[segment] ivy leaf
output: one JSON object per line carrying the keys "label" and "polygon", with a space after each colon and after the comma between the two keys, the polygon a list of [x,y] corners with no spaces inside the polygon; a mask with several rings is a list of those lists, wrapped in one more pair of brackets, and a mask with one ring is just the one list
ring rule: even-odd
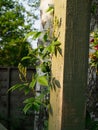
{"label": "ivy leaf", "polygon": [[37,80],[39,83],[40,84],[44,86],[49,86],[48,83],[47,77],[45,76],[39,76],[37,79]]}

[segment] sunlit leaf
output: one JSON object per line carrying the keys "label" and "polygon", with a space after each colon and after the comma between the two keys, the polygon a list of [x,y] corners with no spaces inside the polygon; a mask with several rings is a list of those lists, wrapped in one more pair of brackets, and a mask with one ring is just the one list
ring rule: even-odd
{"label": "sunlit leaf", "polygon": [[39,83],[40,84],[44,86],[48,86],[48,81],[46,76],[39,76],[37,80]]}
{"label": "sunlit leaf", "polygon": [[54,5],[49,5],[49,8],[45,11],[47,12],[51,12],[49,13],[54,12]]}
{"label": "sunlit leaf", "polygon": [[33,38],[34,40],[38,38],[39,38],[42,33],[43,32],[36,32],[33,34]]}
{"label": "sunlit leaf", "polygon": [[55,41],[54,40],[53,45],[58,46],[62,45],[61,44],[59,41]]}
{"label": "sunlit leaf", "polygon": [[30,36],[34,35],[34,33],[36,32],[32,31],[28,33],[27,33],[24,39],[25,40],[27,40]]}

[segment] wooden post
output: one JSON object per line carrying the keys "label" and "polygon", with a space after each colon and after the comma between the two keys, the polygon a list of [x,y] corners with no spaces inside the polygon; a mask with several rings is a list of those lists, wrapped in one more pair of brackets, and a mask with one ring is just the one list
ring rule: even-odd
{"label": "wooden post", "polygon": [[53,77],[60,81],[61,88],[56,88],[56,90],[51,90],[50,97],[50,102],[51,108],[49,118],[49,130],[84,130],[85,128],[85,104],[86,100],[85,95],[85,91],[87,83],[87,79],[88,61],[88,52],[89,48],[88,44],[89,40],[89,34],[90,14],[90,6],[91,0],[54,0],[54,8],[55,6],[54,12],[55,12],[54,16],[54,20],[56,19],[55,18],[60,22],[59,27],[55,27],[55,32],[57,36],[59,32],[59,40],[61,43],[62,52],[62,56],[58,55],[57,57],[54,56],[52,60],[52,69]]}

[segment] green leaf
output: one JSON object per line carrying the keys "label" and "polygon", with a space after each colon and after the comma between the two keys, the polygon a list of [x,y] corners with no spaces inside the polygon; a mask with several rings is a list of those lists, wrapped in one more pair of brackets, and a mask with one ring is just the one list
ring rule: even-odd
{"label": "green leaf", "polygon": [[29,87],[25,87],[25,88],[24,92],[26,96],[30,91]]}
{"label": "green leaf", "polygon": [[60,82],[57,80],[55,80],[55,83],[58,88],[61,88]]}
{"label": "green leaf", "polygon": [[31,36],[35,41],[42,33],[42,32],[38,31],[40,32],[36,31],[31,31],[33,32],[30,32],[25,36],[24,41]]}
{"label": "green leaf", "polygon": [[48,83],[47,77],[45,76],[40,76],[37,78],[37,82],[38,81],[40,85],[47,86],[49,86]]}
{"label": "green leaf", "polygon": [[51,80],[51,85],[53,86],[51,86],[56,92],[56,87],[61,88],[61,86],[59,80],[56,80],[56,78],[54,76]]}
{"label": "green leaf", "polygon": [[33,105],[33,109],[37,111],[40,109],[40,104],[36,102],[34,102]]}
{"label": "green leaf", "polygon": [[58,41],[53,41],[53,43],[52,44],[56,46],[60,46],[62,44]]}
{"label": "green leaf", "polygon": [[50,53],[48,54],[52,53],[50,54],[54,54],[55,50],[55,46],[51,44],[52,45],[47,46],[44,51],[45,53],[48,52]]}
{"label": "green leaf", "polygon": [[28,103],[32,103],[36,100],[34,99],[36,98],[33,97],[25,99],[23,103],[28,104]]}
{"label": "green leaf", "polygon": [[60,55],[62,56],[62,49],[59,47],[57,47],[57,49]]}
{"label": "green leaf", "polygon": [[29,103],[27,104],[26,104],[23,110],[25,114],[26,114],[28,110],[33,106],[31,105],[33,104]]}
{"label": "green leaf", "polygon": [[29,98],[25,100],[24,101],[25,105],[26,104],[23,111],[26,113],[30,108],[31,106],[33,110],[38,111],[40,108],[40,106],[42,103],[39,98],[40,97],[32,97],[30,98]]}
{"label": "green leaf", "polygon": [[54,6],[52,5],[50,5],[48,9],[47,8],[46,12],[51,12],[49,13],[54,12]]}
{"label": "green leaf", "polygon": [[34,88],[36,83],[36,79],[33,79],[29,86],[29,87],[33,89]]}
{"label": "green leaf", "polygon": [[55,47],[55,52],[54,53],[57,58],[57,47]]}
{"label": "green leaf", "polygon": [[36,32],[32,31],[27,34],[26,35],[24,39],[24,41],[28,39],[26,38],[28,38],[33,35],[34,35],[34,33]]}
{"label": "green leaf", "polygon": [[33,36],[33,38],[34,40],[38,38],[39,38],[42,33],[43,32],[35,32]]}
{"label": "green leaf", "polygon": [[29,85],[30,86],[28,87],[33,89],[34,88],[37,81],[38,74],[36,74],[31,77],[33,77],[32,80]]}
{"label": "green leaf", "polygon": [[13,91],[17,89],[21,89],[25,87],[25,85],[23,84],[17,84],[13,86],[8,90],[8,92],[10,91],[14,92]]}
{"label": "green leaf", "polygon": [[32,58],[30,56],[27,56],[23,57],[21,61],[26,60]]}
{"label": "green leaf", "polygon": [[47,42],[48,37],[47,33],[46,32],[43,38],[45,42],[46,40]]}
{"label": "green leaf", "polygon": [[52,89],[56,90],[56,86],[54,80],[55,82],[55,78],[54,76],[51,80],[51,89]]}

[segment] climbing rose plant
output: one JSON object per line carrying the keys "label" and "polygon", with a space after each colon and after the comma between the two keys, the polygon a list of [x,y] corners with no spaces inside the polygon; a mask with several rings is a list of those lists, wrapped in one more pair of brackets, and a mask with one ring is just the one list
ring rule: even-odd
{"label": "climbing rose plant", "polygon": [[94,32],[93,31],[90,35],[90,49],[89,58],[90,64],[91,66],[95,66],[95,67],[97,71],[97,75],[98,73],[98,31]]}

